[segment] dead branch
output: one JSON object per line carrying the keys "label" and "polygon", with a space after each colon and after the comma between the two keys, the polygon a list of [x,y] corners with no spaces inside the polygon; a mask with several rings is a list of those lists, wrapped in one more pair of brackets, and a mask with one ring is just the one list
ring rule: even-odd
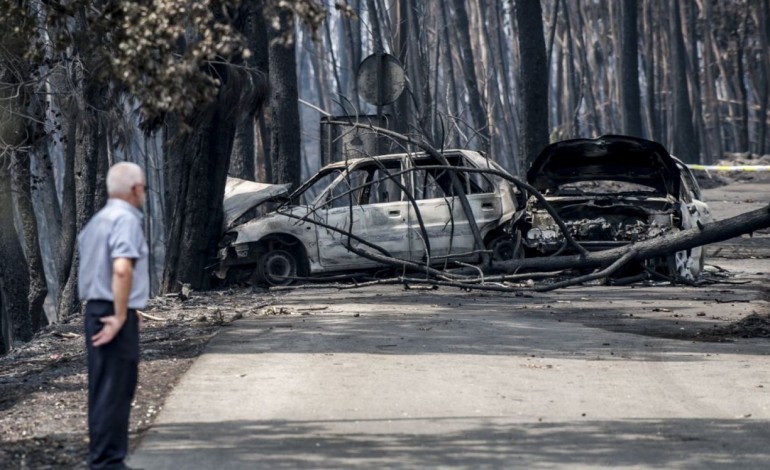
{"label": "dead branch", "polygon": [[545,292],[586,282],[592,281],[598,279],[605,278],[610,276],[633,259],[637,252],[633,249],[627,253],[603,270],[582,276],[580,276],[551,284],[535,287],[534,291]]}
{"label": "dead branch", "polygon": [[143,319],[148,320],[163,322],[167,320],[156,316],[154,316],[142,311],[137,311],[137,315],[138,313]]}

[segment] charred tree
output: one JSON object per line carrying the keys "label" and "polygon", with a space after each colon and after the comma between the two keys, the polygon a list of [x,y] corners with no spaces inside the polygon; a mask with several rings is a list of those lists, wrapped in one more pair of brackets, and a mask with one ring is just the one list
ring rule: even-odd
{"label": "charred tree", "polygon": [[43,146],[32,160],[32,186],[33,202],[39,230],[41,252],[43,257],[45,273],[48,280],[48,292],[51,297],[53,305],[57,305],[58,301],[59,274],[57,261],[59,245],[61,238],[61,231],[62,223],[61,210],[56,190],[54,174],[50,155],[47,148]]}
{"label": "charred tree", "polygon": [[768,149],[767,139],[768,121],[768,109],[770,106],[770,0],[762,0],[761,5],[757,6],[757,14],[759,29],[759,37],[762,62],[758,66],[759,82],[761,87],[760,94],[760,106],[758,116],[758,147],[757,151],[760,155],[764,155]]}
{"label": "charred tree", "polygon": [[23,314],[28,317],[32,333],[36,332],[47,323],[46,317],[43,309],[43,305],[47,294],[47,286],[39,242],[38,228],[33,206],[32,199],[30,164],[30,155],[24,151],[15,151],[13,157],[13,166],[11,171],[13,178],[14,199],[21,223],[22,236],[28,269],[28,294],[27,311]]}
{"label": "charred tree", "polygon": [[29,272],[22,248],[15,228],[14,221],[11,172],[10,159],[6,156],[0,160],[0,224],[3,228],[0,233],[0,295],[3,299],[0,322],[8,326],[3,343],[6,349],[10,349],[15,341],[27,341],[31,339],[33,332],[31,319],[28,314],[29,310],[28,296],[29,292]]}
{"label": "charred tree", "polygon": [[262,1],[245,3],[239,19],[238,29],[243,32],[250,50],[252,54],[243,61],[247,66],[248,72],[240,100],[242,107],[237,123],[229,170],[229,176],[250,180],[256,180],[256,172],[255,159],[257,150],[255,129],[257,116],[261,113],[267,93],[267,80],[264,71],[268,70],[267,39]]}
{"label": "charred tree", "polygon": [[619,78],[622,130],[623,134],[642,137],[642,127],[639,78],[638,32],[637,25],[638,13],[637,0],[622,0],[621,5],[621,41],[619,68]]}
{"label": "charred tree", "polygon": [[221,83],[216,100],[201,107],[198,113],[182,126],[174,126],[176,134],[170,137],[165,146],[165,153],[170,191],[174,193],[171,206],[167,207],[168,221],[168,234],[164,270],[161,290],[166,293],[179,291],[183,284],[190,284],[193,289],[207,288],[206,266],[209,259],[215,255],[222,222],[222,201],[239,109],[242,85],[247,78],[242,70],[226,65],[216,65],[215,69]]}
{"label": "charred tree", "polygon": [[[706,163],[711,163],[721,158],[724,153],[723,129],[719,101],[717,95],[717,77],[713,43],[713,34],[710,30],[703,33],[703,59],[705,96],[704,101],[705,106],[704,119],[707,146],[705,150]],[[704,2],[703,16],[706,24],[713,24],[713,11],[711,2]]]}
{"label": "charred tree", "polygon": [[[74,230],[71,249],[73,254],[69,260],[63,260],[69,265],[68,274],[64,283],[59,302],[58,315],[59,319],[65,319],[75,312],[79,311],[80,304],[77,293],[77,278],[79,258],[75,248],[75,234],[80,232],[95,211],[95,203],[97,172],[100,166],[100,150],[105,150],[100,144],[100,115],[98,110],[103,109],[105,89],[103,85],[86,75],[83,64],[76,69],[76,90],[77,114],[75,118],[75,143],[73,171],[74,187]],[[100,167],[104,168],[104,162]]]}
{"label": "charred tree", "polygon": [[276,6],[276,21],[267,29],[270,40],[269,53],[269,71],[271,124],[270,137],[270,154],[272,165],[272,183],[291,183],[293,190],[300,186],[301,180],[301,141],[298,129],[300,129],[295,48],[296,41],[294,12]]}
{"label": "charred tree", "polygon": [[[459,49],[463,74],[470,112],[474,122],[475,131],[479,137],[478,147],[484,152],[488,149],[490,142],[490,136],[486,108],[479,89],[479,83],[475,69],[475,58],[470,36],[470,29],[465,0],[452,0],[456,32],[460,40]],[[542,18],[539,23],[542,27]]]}
{"label": "charred tree", "polygon": [[682,31],[682,26],[679,3],[673,3],[670,8],[671,16],[669,35],[670,39],[671,59],[672,69],[671,73],[674,117],[672,134],[673,140],[672,153],[687,163],[698,163],[700,159],[700,154],[693,123],[693,115],[689,95],[686,60],[686,53]]}
{"label": "charred tree", "polygon": [[519,39],[520,69],[519,73],[521,109],[521,129],[520,158],[525,164],[524,168],[528,168],[531,162],[548,143],[548,74],[541,5],[539,1],[517,1],[516,6],[516,20]]}

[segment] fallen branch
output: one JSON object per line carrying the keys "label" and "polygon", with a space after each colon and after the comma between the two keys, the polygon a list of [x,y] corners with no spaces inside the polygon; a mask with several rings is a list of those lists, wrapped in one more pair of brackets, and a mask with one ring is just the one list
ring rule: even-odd
{"label": "fallen branch", "polygon": [[67,332],[54,332],[53,335],[59,337],[69,339],[81,338],[81,335],[75,333]]}
{"label": "fallen branch", "polygon": [[137,311],[137,315],[138,313],[143,319],[148,320],[164,322],[168,320],[162,318],[151,315],[145,312],[139,311]]}
{"label": "fallen branch", "polygon": [[538,286],[533,290],[540,292],[545,292],[586,282],[610,276],[633,259],[637,254],[636,250],[631,250],[609,266],[603,270],[593,273],[569,279],[549,285]]}

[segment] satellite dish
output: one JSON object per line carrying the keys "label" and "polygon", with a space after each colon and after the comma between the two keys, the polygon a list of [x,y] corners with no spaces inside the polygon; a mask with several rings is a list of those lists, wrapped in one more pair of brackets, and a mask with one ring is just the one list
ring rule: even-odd
{"label": "satellite dish", "polygon": [[375,53],[364,59],[359,66],[357,74],[357,83],[359,95],[367,102],[373,105],[382,106],[394,102],[404,91],[406,78],[404,69],[400,62],[392,55],[385,53]]}

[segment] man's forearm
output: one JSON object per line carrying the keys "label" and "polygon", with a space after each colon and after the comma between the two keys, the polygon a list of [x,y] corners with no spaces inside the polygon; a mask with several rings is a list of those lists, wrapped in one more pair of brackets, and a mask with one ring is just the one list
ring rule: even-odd
{"label": "man's forearm", "polygon": [[126,320],[128,306],[128,302],[132,285],[133,265],[130,259],[123,258],[114,259],[113,268],[112,286],[115,315],[122,323]]}

